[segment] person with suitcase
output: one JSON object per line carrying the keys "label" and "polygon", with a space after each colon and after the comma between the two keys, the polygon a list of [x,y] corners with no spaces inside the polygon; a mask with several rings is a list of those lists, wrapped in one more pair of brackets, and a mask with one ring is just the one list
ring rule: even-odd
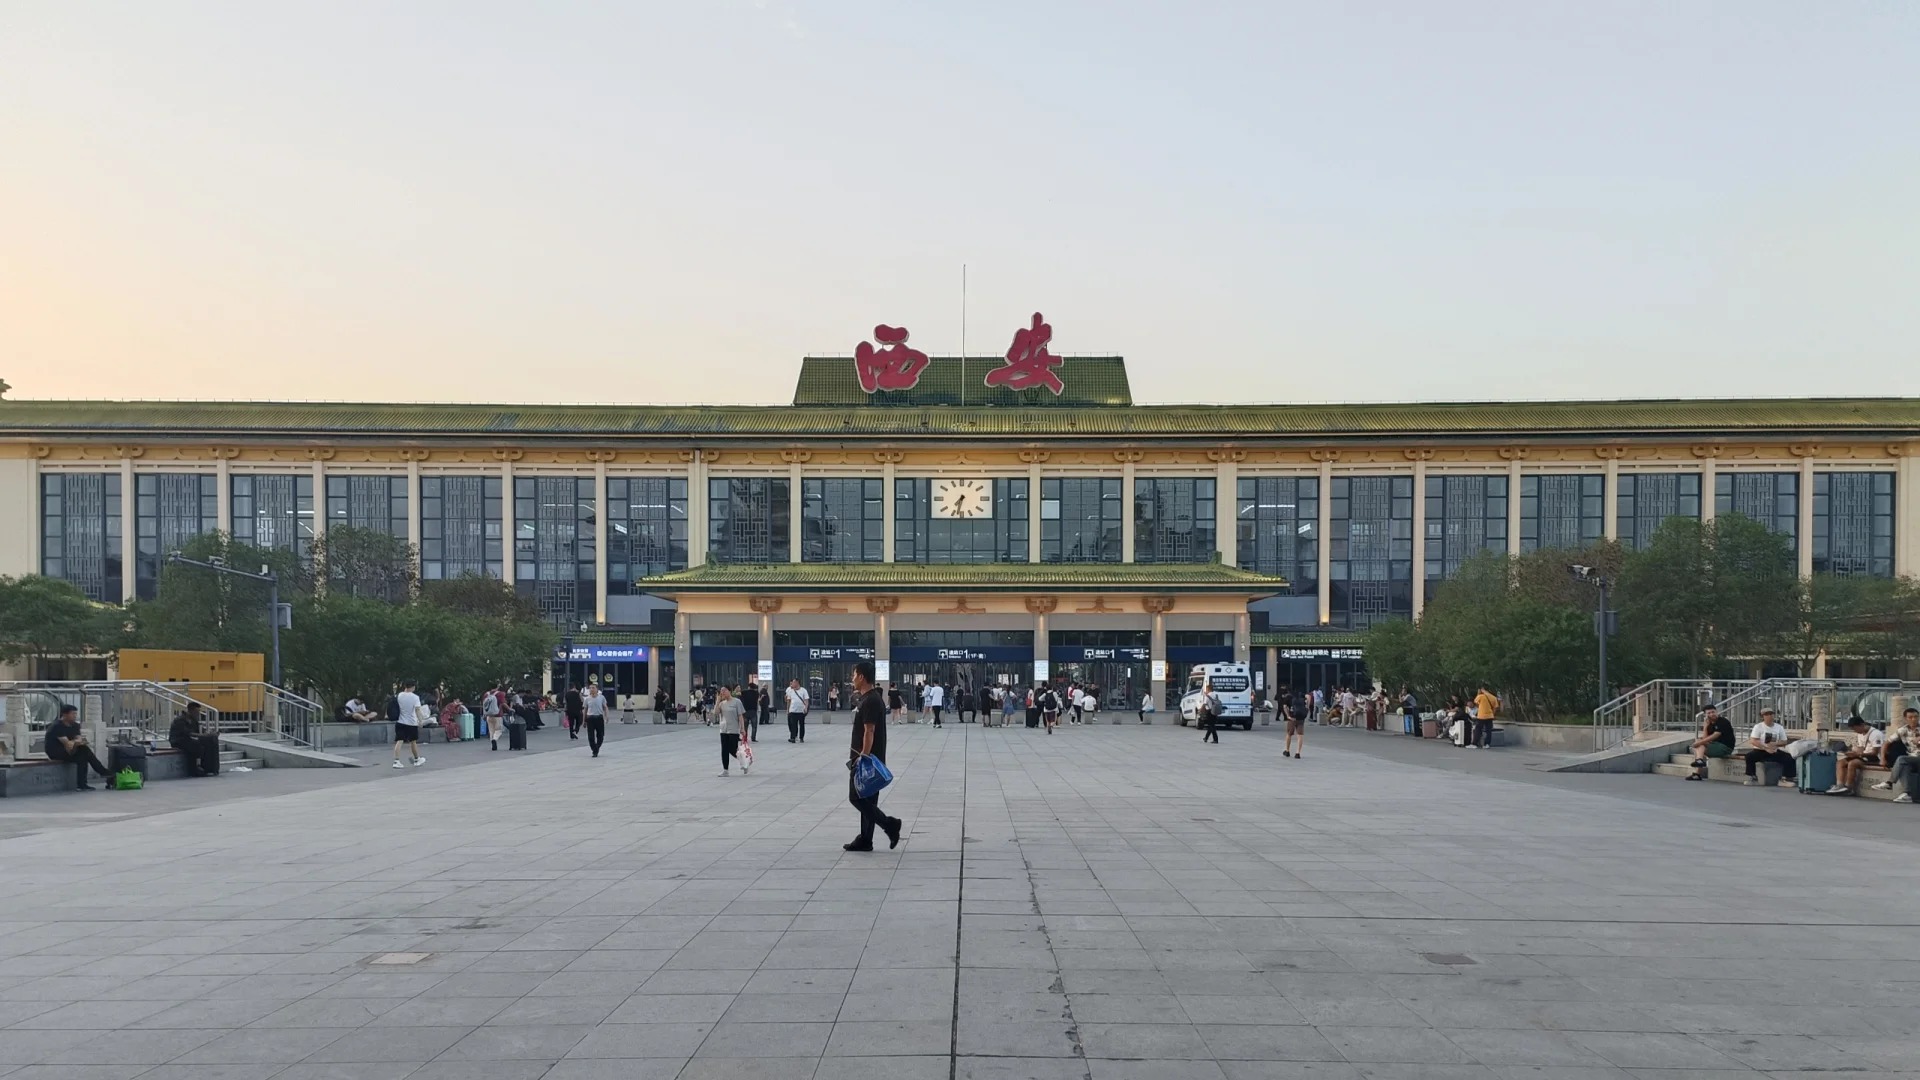
{"label": "person with suitcase", "polygon": [[204,742],[210,738],[216,745],[214,760],[216,773],[218,763],[217,736],[207,736],[200,733],[204,716],[201,703],[193,701],[173,719],[169,732],[169,746],[182,755],[187,764],[189,777],[198,777],[208,775],[204,763]]}
{"label": "person with suitcase", "polygon": [[1708,763],[1710,759],[1729,757],[1736,746],[1731,723],[1719,715],[1716,705],[1708,704],[1703,711],[1701,736],[1690,745],[1695,756],[1692,763],[1695,771],[1685,779],[1692,781],[1703,781],[1708,779]]}

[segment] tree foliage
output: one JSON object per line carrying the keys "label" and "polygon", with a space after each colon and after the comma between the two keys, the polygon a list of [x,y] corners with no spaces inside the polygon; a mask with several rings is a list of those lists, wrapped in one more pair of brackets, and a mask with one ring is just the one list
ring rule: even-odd
{"label": "tree foliage", "polygon": [[420,590],[421,598],[427,603],[454,613],[471,617],[532,621],[538,621],[540,617],[537,607],[529,598],[521,596],[513,587],[495,578],[469,573],[454,578],[424,582]]}
{"label": "tree foliage", "polygon": [[1791,548],[1786,539],[1743,515],[1729,514],[1704,523],[1688,518],[1668,518],[1645,551],[1636,553],[1622,566],[1617,597],[1622,634],[1663,672],[1696,677],[1720,671],[1736,658],[1775,654],[1800,626],[1803,599]]}
{"label": "tree foliage", "polygon": [[296,685],[311,688],[322,702],[335,707],[356,695],[376,702],[405,678],[473,701],[482,690],[500,682],[534,680],[557,642],[551,628],[537,622],[510,618],[468,616],[427,603],[390,604],[377,600],[331,593],[308,603],[283,641],[289,678]]}
{"label": "tree foliage", "polygon": [[[163,563],[153,600],[135,602],[129,609],[133,645],[149,648],[266,653],[270,648],[271,633],[268,621],[269,585],[193,566]],[[310,586],[308,571],[293,552],[261,549],[233,541],[223,533],[196,536],[180,548],[183,555],[203,562],[219,560],[235,569],[256,572],[268,567],[278,576],[281,601],[297,600]]]}
{"label": "tree foliage", "polygon": [[332,525],[314,544],[314,564],[325,568],[326,592],[397,603],[407,600],[416,591],[415,552],[412,545],[381,530]]}
{"label": "tree foliage", "polygon": [[92,603],[73,583],[40,575],[28,575],[17,578],[0,576],[0,663],[10,664],[39,657],[94,654],[111,651],[119,637],[122,614],[118,609]]}

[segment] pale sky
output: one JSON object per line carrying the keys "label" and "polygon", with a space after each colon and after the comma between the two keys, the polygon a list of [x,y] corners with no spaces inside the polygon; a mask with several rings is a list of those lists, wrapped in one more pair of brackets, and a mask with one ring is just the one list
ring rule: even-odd
{"label": "pale sky", "polygon": [[21,396],[605,402],[784,402],[804,353],[847,355],[880,322],[906,326],[929,354],[960,348],[961,264],[969,266],[968,353],[993,357],[1035,310],[1048,316],[1057,352],[1126,355],[1137,401],[1314,401],[1920,394],[1920,4],[1898,0],[1435,3],[687,0],[653,3],[226,3],[0,0],[0,373]]}

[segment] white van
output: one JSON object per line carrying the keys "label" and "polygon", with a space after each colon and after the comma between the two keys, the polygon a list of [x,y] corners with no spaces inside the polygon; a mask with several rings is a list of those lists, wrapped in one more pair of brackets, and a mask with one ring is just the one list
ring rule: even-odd
{"label": "white van", "polygon": [[1221,714],[1217,721],[1222,727],[1238,723],[1244,730],[1251,730],[1254,724],[1252,684],[1250,666],[1245,663],[1194,664],[1189,677],[1186,692],[1180,703],[1181,725],[1198,721],[1203,688],[1210,682],[1221,703]]}

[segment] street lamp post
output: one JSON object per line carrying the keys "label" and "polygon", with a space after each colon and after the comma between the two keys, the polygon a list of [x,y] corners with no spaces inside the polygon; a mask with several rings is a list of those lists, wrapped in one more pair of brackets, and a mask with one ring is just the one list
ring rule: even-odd
{"label": "street lamp post", "polygon": [[1607,683],[1607,641],[1616,628],[1614,613],[1609,610],[1608,601],[1612,582],[1598,568],[1576,564],[1569,567],[1575,579],[1586,581],[1597,588],[1597,607],[1594,620],[1598,649],[1599,706],[1604,707],[1611,699]]}
{"label": "street lamp post", "polygon": [[278,600],[277,577],[269,567],[263,565],[260,573],[252,573],[227,566],[223,560],[216,559],[205,561],[189,558],[177,551],[169,553],[167,560],[169,564],[183,564],[219,573],[267,583],[269,590],[269,620],[272,654],[271,685],[281,686],[282,674],[279,632],[282,624],[282,606]]}

